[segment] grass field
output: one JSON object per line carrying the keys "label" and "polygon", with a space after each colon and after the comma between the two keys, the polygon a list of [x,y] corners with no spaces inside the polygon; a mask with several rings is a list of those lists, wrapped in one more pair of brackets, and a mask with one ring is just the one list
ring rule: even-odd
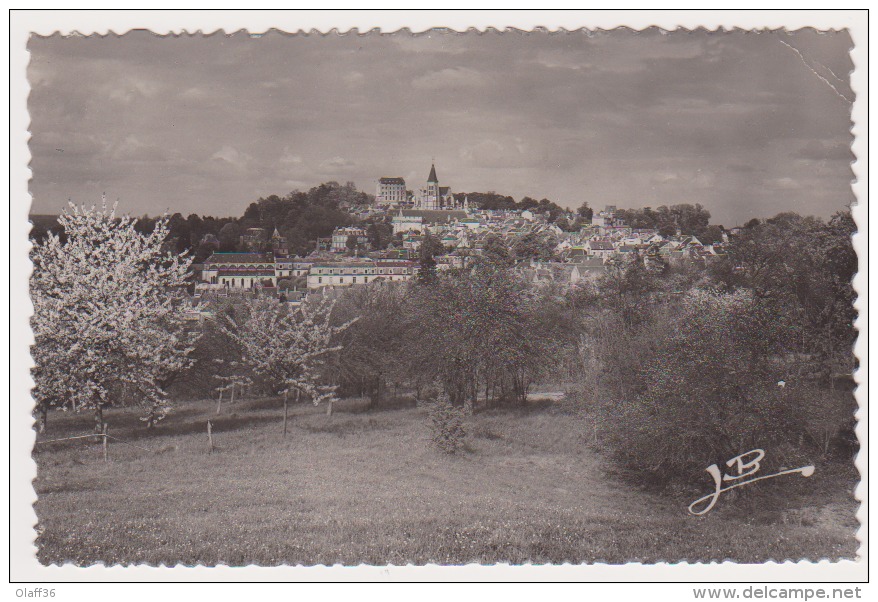
{"label": "grass field", "polygon": [[[806,484],[788,484],[790,490],[757,503],[743,498],[722,498],[717,509],[702,518],[686,514],[689,499],[657,495],[638,488],[614,473],[602,456],[589,448],[583,424],[543,403],[526,410],[484,411],[469,418],[466,451],[449,457],[432,448],[425,411],[412,407],[366,412],[358,401],[341,401],[331,419],[312,406],[295,407],[286,439],[281,438],[281,413],[278,400],[248,400],[224,406],[222,415],[215,417],[213,401],[183,404],[153,432],[146,431],[133,412],[107,411],[110,433],[133,444],[110,443],[108,464],[103,462],[100,445],[80,441],[36,445],[39,560],[43,563],[122,563],[231,565],[400,564],[657,562],[733,560],[743,562],[853,558],[857,549],[853,469],[820,466]],[[91,416],[52,414],[43,440],[90,432]],[[206,420],[212,419],[216,451],[208,453]]]}

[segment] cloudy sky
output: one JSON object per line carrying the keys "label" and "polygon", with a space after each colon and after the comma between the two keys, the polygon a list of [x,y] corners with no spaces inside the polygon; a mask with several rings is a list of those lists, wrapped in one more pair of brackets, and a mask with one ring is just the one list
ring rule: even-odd
{"label": "cloudy sky", "polygon": [[567,206],[615,204],[626,208],[699,201],[725,226],[789,210],[826,216],[852,202],[850,154],[850,37],[846,32],[676,33],[614,31],[607,33],[547,33],[309,36],[222,34],[162,38],[143,31],[104,38],[31,38],[29,74],[34,213],[56,213],[68,201],[92,204],[104,192],[126,212],[237,215],[258,197],[308,188],[325,181],[351,181],[372,194],[380,176],[403,176],[411,189],[423,185],[434,157],[440,182],[456,191],[495,191],[517,197],[548,198]]}

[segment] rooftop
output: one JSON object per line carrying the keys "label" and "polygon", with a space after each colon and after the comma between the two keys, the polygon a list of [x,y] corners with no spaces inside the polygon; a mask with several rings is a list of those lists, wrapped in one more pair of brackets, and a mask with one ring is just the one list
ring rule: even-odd
{"label": "rooftop", "polygon": [[260,253],[256,252],[250,253],[224,252],[215,252],[205,260],[204,264],[220,264],[225,263],[229,264],[236,263],[274,263],[275,259],[273,253]]}

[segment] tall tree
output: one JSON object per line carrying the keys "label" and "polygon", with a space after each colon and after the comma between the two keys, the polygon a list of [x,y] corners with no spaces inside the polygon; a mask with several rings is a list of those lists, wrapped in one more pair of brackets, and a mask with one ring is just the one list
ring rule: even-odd
{"label": "tall tree", "polygon": [[588,206],[588,201],[585,201],[576,211],[585,221],[590,222],[592,217],[594,214],[594,209]]}
{"label": "tall tree", "polygon": [[218,237],[220,245],[220,251],[227,252],[232,252],[237,250],[240,243],[241,229],[239,225],[233,221],[224,225],[220,230],[218,234]]}
{"label": "tall tree", "polygon": [[419,263],[420,265],[417,279],[420,283],[429,285],[435,283],[437,279],[437,264],[435,260],[435,255],[443,253],[443,249],[440,241],[435,238],[428,230],[425,234],[419,249]]}
{"label": "tall tree", "polygon": [[409,331],[414,325],[407,317],[408,283],[380,281],[367,286],[351,287],[345,291],[336,308],[341,322],[357,318],[356,322],[341,335],[340,343],[343,347],[338,363],[341,375],[348,388],[370,396],[370,408],[380,404],[388,383],[399,382],[404,377],[403,362],[401,358]]}

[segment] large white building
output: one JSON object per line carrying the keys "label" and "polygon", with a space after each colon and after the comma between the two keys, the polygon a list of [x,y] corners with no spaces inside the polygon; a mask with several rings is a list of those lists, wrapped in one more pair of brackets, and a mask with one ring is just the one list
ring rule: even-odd
{"label": "large white building", "polygon": [[308,289],[366,284],[378,280],[401,281],[408,280],[417,273],[417,262],[394,259],[383,259],[340,262],[315,262],[297,258],[277,258],[271,253],[252,253],[213,253],[204,263],[201,274],[202,282],[195,287],[200,290],[229,290],[244,291],[259,288],[277,287],[279,280],[302,277],[306,279]]}
{"label": "large white building", "polygon": [[215,252],[206,259],[202,271],[202,279],[206,284],[214,285],[218,288],[249,289],[260,286],[274,287],[277,283],[277,273],[275,257],[273,253],[225,253]]}
{"label": "large white building", "polygon": [[398,206],[407,202],[408,196],[405,180],[400,177],[383,177],[379,179],[376,194],[376,204],[380,206],[389,207]]}
{"label": "large white building", "polygon": [[308,290],[320,289],[326,287],[342,287],[370,283],[377,280],[402,281],[411,279],[416,274],[415,263],[410,261],[392,260],[378,260],[374,261],[315,263],[310,269],[307,279]]}

